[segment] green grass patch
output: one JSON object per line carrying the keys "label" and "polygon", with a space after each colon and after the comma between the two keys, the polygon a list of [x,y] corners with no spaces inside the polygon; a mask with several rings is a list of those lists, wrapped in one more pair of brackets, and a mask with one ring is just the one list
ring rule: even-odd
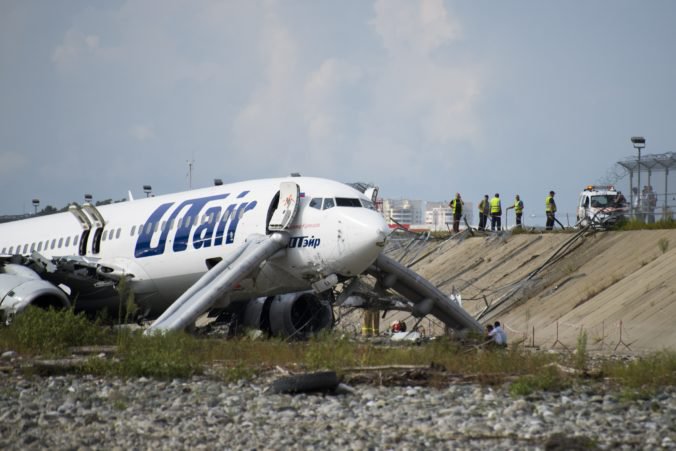
{"label": "green grass patch", "polygon": [[109,329],[104,328],[97,322],[93,322],[86,318],[84,314],[75,314],[72,309],[58,310],[50,309],[46,310],[30,306],[24,311],[15,317],[10,327],[0,329],[0,346],[4,349],[12,349],[23,354],[32,355],[58,356],[67,354],[69,348],[78,346],[112,344],[115,338]]}
{"label": "green grass patch", "polygon": [[556,367],[543,367],[537,374],[530,374],[519,377],[518,379],[511,383],[509,390],[511,395],[515,397],[523,396],[527,396],[535,392],[544,391],[560,391],[570,386],[573,381],[562,376]]}
{"label": "green grass patch", "polygon": [[604,363],[602,368],[604,374],[623,387],[634,390],[643,391],[647,390],[650,391],[665,386],[676,386],[676,351],[666,350],[642,357],[634,361],[626,363],[609,361]]}
{"label": "green grass patch", "polygon": [[648,223],[634,219],[627,220],[617,224],[615,227],[615,230],[627,231],[638,230],[648,230],[671,229],[676,229],[676,220],[669,218],[659,220],[653,223]]}

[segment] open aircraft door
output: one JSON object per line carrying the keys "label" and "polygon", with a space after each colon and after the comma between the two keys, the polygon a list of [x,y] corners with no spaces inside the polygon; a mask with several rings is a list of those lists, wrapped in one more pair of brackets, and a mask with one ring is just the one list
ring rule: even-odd
{"label": "open aircraft door", "polygon": [[298,209],[300,194],[299,186],[293,182],[282,182],[280,185],[280,192],[279,203],[269,222],[268,229],[273,232],[283,231],[286,230],[295,217]]}
{"label": "open aircraft door", "polygon": [[99,211],[95,206],[88,202],[82,205],[82,209],[91,219],[95,230],[92,239],[91,251],[95,254],[99,253],[102,234],[105,225],[105,221],[103,217]]}
{"label": "open aircraft door", "polygon": [[84,256],[86,253],[87,243],[92,225],[87,215],[79,204],[74,203],[69,206],[69,212],[74,215],[80,224],[83,230],[80,238],[79,245],[78,254]]}

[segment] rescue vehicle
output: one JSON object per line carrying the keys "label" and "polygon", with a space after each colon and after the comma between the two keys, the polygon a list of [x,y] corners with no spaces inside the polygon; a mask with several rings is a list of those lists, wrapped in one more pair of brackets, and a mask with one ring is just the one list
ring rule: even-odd
{"label": "rescue vehicle", "polygon": [[628,212],[628,207],[627,202],[623,195],[611,185],[588,185],[580,194],[577,209],[577,222],[578,226],[583,227],[589,225],[596,228],[607,228],[613,226],[619,221],[623,219]]}

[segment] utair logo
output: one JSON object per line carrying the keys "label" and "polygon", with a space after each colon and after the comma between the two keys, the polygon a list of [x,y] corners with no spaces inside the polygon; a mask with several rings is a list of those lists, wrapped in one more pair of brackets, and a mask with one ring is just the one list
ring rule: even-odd
{"label": "utair logo", "polygon": [[[254,209],[258,203],[254,200],[249,202],[233,203],[224,209],[218,205],[209,207],[202,216],[202,211],[208,203],[225,199],[230,195],[228,193],[183,201],[166,216],[167,212],[172,208],[174,202],[162,204],[152,213],[145,223],[137,240],[134,254],[136,258],[147,257],[164,254],[169,234],[173,233],[172,251],[181,252],[186,250],[190,242],[193,248],[197,249],[233,243],[239,222],[245,213]],[[250,191],[244,191],[238,195],[237,199],[244,198]],[[156,245],[151,245],[155,233],[159,233],[159,240],[155,239]],[[199,221],[204,216],[205,220]]]}
{"label": "utair logo", "polygon": [[310,237],[306,236],[299,236],[295,237],[291,237],[289,243],[287,247],[290,248],[317,248],[320,244],[320,238],[316,238],[313,236]]}

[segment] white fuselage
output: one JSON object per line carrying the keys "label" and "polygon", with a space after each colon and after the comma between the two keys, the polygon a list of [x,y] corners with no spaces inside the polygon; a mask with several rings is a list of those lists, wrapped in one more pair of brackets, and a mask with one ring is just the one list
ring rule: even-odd
{"label": "white fuselage", "polygon": [[[29,256],[35,251],[50,260],[60,257],[80,256],[100,267],[102,275],[120,273],[132,276],[132,286],[138,300],[155,313],[161,312],[208,270],[210,262],[225,258],[239,248],[250,234],[269,234],[267,227],[282,180],[298,183],[301,193],[298,212],[287,230],[291,238],[288,246],[268,260],[231,295],[233,300],[308,289],[311,283],[333,274],[348,277],[362,273],[382,251],[388,228],[381,214],[371,208],[370,200],[360,192],[347,185],[330,180],[306,177],[293,177],[249,181],[124,202],[97,207],[105,223],[97,234],[93,225],[87,235],[76,215],[69,212],[38,217],[0,225],[0,250],[4,256],[13,255]],[[94,299],[79,299],[80,307],[86,308],[86,302],[96,303]],[[86,247],[81,241],[86,234]]]}

